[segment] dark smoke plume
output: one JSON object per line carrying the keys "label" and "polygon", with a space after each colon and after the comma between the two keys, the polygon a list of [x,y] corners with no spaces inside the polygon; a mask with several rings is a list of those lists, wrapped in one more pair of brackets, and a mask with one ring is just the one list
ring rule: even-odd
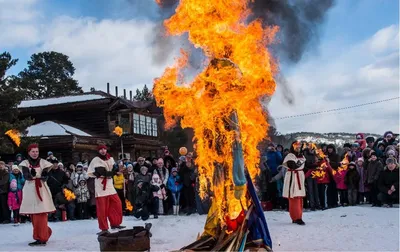
{"label": "dark smoke plume", "polygon": [[276,25],[280,27],[280,30],[277,36],[279,43],[271,47],[272,51],[276,54],[281,61],[289,60],[289,62],[296,63],[301,60],[303,53],[313,45],[319,41],[319,26],[324,22],[327,12],[334,4],[335,0],[254,0],[250,5],[253,14],[251,19],[261,19],[264,25]]}

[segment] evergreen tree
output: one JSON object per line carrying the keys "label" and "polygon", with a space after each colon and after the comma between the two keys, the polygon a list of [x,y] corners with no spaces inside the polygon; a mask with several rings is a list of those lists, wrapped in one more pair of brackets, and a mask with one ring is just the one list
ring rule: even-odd
{"label": "evergreen tree", "polygon": [[3,52],[5,53],[0,54],[0,153],[13,153],[15,150],[13,145],[4,134],[11,129],[15,129],[22,133],[34,122],[30,118],[22,120],[18,120],[18,111],[17,107],[24,98],[24,92],[20,90],[13,88],[13,83],[18,82],[18,78],[14,76],[6,76],[6,72],[13,66],[17,63],[18,59],[12,59],[11,55],[7,52]]}
{"label": "evergreen tree", "polygon": [[72,78],[75,72],[74,67],[68,56],[61,53],[55,52],[44,52],[32,55],[30,61],[28,61],[28,67],[19,73],[17,81],[14,84],[16,88],[25,92],[25,99],[37,99],[63,96],[72,94],[83,93],[82,88],[78,86],[78,81]]}
{"label": "evergreen tree", "polygon": [[143,89],[140,91],[138,88],[136,91],[136,95],[134,97],[135,100],[140,101],[150,101],[154,100],[153,94],[150,92],[147,86],[148,85],[144,85]]}

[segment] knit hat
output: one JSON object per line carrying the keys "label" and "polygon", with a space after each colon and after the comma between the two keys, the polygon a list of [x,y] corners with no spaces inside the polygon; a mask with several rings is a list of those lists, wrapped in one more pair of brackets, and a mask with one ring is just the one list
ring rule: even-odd
{"label": "knit hat", "polygon": [[21,157],[22,157],[22,154],[18,153],[16,156],[16,158]]}
{"label": "knit hat", "polygon": [[171,170],[171,173],[176,172],[178,172],[178,169],[175,167],[174,166]]}
{"label": "knit hat", "polygon": [[16,179],[12,179],[10,183],[10,191],[15,192],[18,190],[17,180]]}
{"label": "knit hat", "polygon": [[375,151],[371,151],[370,156],[376,156],[377,158],[377,155]]}
{"label": "knit hat", "polygon": [[359,158],[358,157],[357,162],[361,162],[359,161],[364,162],[364,159],[363,158]]}
{"label": "knit hat", "polygon": [[144,173],[145,170],[147,174],[148,168],[145,166],[143,166],[140,168],[140,172],[143,173]]}
{"label": "knit hat", "polygon": [[352,147],[360,147],[359,143],[354,143],[353,142]]}
{"label": "knit hat", "polygon": [[368,143],[372,143],[375,142],[375,138],[373,136],[369,136],[366,138],[366,142]]}
{"label": "knit hat", "polygon": [[58,165],[59,166],[64,167],[63,163],[59,162]]}
{"label": "knit hat", "polygon": [[343,147],[345,148],[348,147],[346,148],[351,148],[351,144],[349,143],[345,143]]}
{"label": "knit hat", "polygon": [[11,171],[12,169],[12,171],[17,170],[19,171],[20,170],[18,166],[16,165],[12,165]]}
{"label": "knit hat", "polygon": [[47,154],[47,156],[49,156],[53,155],[53,154],[50,150]]}
{"label": "knit hat", "polygon": [[385,132],[383,136],[384,136],[385,139],[388,135],[392,135],[393,137],[393,132],[392,131],[388,131],[386,132]]}
{"label": "knit hat", "polygon": [[185,162],[186,161],[186,157],[184,156],[180,156],[179,159],[180,161]]}
{"label": "knit hat", "polygon": [[391,149],[387,151],[386,154],[388,156],[396,156],[396,154],[395,150],[394,150]]}
{"label": "knit hat", "polygon": [[133,168],[133,166],[130,162],[127,166],[127,168]]}
{"label": "knit hat", "polygon": [[78,162],[76,166],[77,167],[82,167],[83,169],[83,164],[80,162]]}
{"label": "knit hat", "polygon": [[356,166],[355,162],[350,162],[348,165],[348,169],[350,166],[354,166],[352,167],[356,168]]}

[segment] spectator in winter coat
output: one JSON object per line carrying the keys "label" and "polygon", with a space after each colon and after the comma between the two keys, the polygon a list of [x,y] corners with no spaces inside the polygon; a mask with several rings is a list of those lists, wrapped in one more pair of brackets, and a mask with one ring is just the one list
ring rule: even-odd
{"label": "spectator in winter coat", "polygon": [[[270,170],[272,176],[274,176],[278,174],[278,169],[277,171],[278,166],[282,164],[283,159],[281,153],[277,151],[274,143],[269,143],[266,155],[267,159],[267,164]],[[268,196],[272,203],[273,207],[276,207],[278,202],[277,196],[278,192],[282,192],[283,185],[283,181],[281,179],[269,184],[268,187],[267,192]]]}
{"label": "spectator in winter coat", "polygon": [[360,176],[357,170],[356,165],[355,163],[351,162],[348,166],[346,175],[345,176],[345,183],[347,187],[348,197],[348,201],[351,206],[352,206],[356,205],[358,196],[358,190],[359,186]]}
{"label": "spectator in winter coat", "polygon": [[[317,178],[313,178],[312,176],[306,176],[307,194],[310,205],[311,210],[314,211],[320,207]],[[306,174],[316,170],[318,167],[318,158],[316,158],[316,156],[315,149],[313,149],[309,147],[304,151],[304,155],[306,159],[305,167],[304,171]]]}
{"label": "spectator in winter coat", "polygon": [[125,177],[127,185],[126,187],[127,187],[126,197],[129,202],[133,205],[134,204],[135,192],[134,188],[135,184],[135,174],[133,169],[134,169],[132,164],[128,164],[127,167],[127,171],[125,175]]}
{"label": "spectator in winter coat", "polygon": [[23,160],[22,154],[18,153],[16,156],[16,162],[15,160],[14,165],[19,165]]}
{"label": "spectator in winter coat", "polygon": [[359,176],[360,176],[358,188],[358,202],[359,204],[363,204],[365,202],[365,198],[367,191],[365,186],[367,181],[366,174],[366,170],[364,167],[364,160],[363,158],[359,158],[356,164],[356,166]]}
{"label": "spectator in winter coat", "polygon": [[367,169],[367,183],[370,190],[370,200],[372,204],[372,206],[378,206],[382,205],[380,203],[377,199],[378,190],[378,186],[377,184],[381,171],[383,171],[383,166],[380,160],[379,161],[377,155],[375,152],[371,152],[371,156],[369,160],[368,168]]}
{"label": "spectator in winter coat", "polygon": [[356,141],[354,142],[358,143],[361,150],[365,149],[367,144],[365,139],[364,138],[364,134],[362,133],[358,133],[356,136]]}
{"label": "spectator in winter coat", "polygon": [[328,168],[328,166],[330,166],[329,162],[324,158],[318,158],[316,155],[317,169],[318,170],[322,171],[322,176],[320,177],[316,177],[316,180],[318,188],[318,193],[321,210],[325,210],[327,206],[327,193],[328,187],[330,183],[330,176]]}
{"label": "spectator in winter coat", "polygon": [[340,196],[340,202],[341,206],[344,206],[348,204],[347,194],[347,187],[345,183],[345,177],[347,173],[348,170],[347,169],[343,170],[336,170],[336,171],[330,168],[330,166],[328,166],[329,173],[333,178],[336,184],[336,187],[338,192]]}
{"label": "spectator in winter coat", "polygon": [[22,190],[19,190],[18,188],[17,181],[16,179],[12,179],[10,183],[10,189],[8,195],[8,204],[10,211],[13,211],[14,224],[19,224],[20,222],[20,217],[19,212],[22,200]]}
{"label": "spectator in winter coat", "polygon": [[155,218],[158,218],[158,215],[162,215],[166,212],[164,212],[163,203],[167,198],[166,189],[165,191],[165,186],[162,182],[158,174],[154,173],[152,177],[152,179],[150,183],[152,186],[157,186],[159,189],[157,191],[153,191],[153,200],[152,198],[153,206],[153,213]]}
{"label": "spectator in winter coat", "polygon": [[125,178],[123,173],[125,168],[124,167],[123,165],[118,167],[118,171],[113,177],[114,186],[120,200],[122,204],[122,209],[124,214],[126,209],[125,196],[125,191],[124,193],[125,185]]}
{"label": "spectator in winter coat", "polygon": [[[328,207],[332,208],[333,207],[337,207],[338,203],[338,194],[336,184],[334,179],[331,179],[327,190],[327,199]],[[327,147],[327,156],[328,156],[327,160],[329,163],[331,168],[336,171],[340,165],[339,156],[336,152],[336,148],[333,144],[329,144]]]}
{"label": "spectator in winter coat", "polygon": [[393,203],[398,203],[399,197],[399,167],[395,158],[388,158],[386,161],[386,166],[383,172],[381,172],[378,183],[379,194],[378,197],[379,201],[384,204],[388,204],[389,207],[392,207]]}
{"label": "spectator in winter coat", "polygon": [[146,166],[141,166],[141,173],[136,177],[135,196],[135,202],[134,215],[136,218],[140,218],[145,221],[149,218],[149,215],[153,208],[152,193],[159,190],[159,187],[150,184],[151,178],[151,174],[147,173],[148,169]]}
{"label": "spectator in winter coat", "polygon": [[74,187],[78,187],[79,185],[79,181],[84,180],[88,180],[89,178],[89,177],[85,171],[83,169],[83,165],[80,161],[76,166],[74,176],[72,177],[71,175],[71,180],[73,180],[73,183]]}
{"label": "spectator in winter coat", "polygon": [[183,185],[179,175],[176,167],[175,167],[171,169],[171,174],[169,177],[167,186],[170,191],[171,191],[173,207],[173,213],[174,215],[178,215],[179,213],[180,193],[182,189]]}
{"label": "spectator in winter coat", "polygon": [[14,178],[17,182],[17,186],[18,190],[22,190],[23,187],[25,183],[25,179],[22,174],[18,166],[13,164],[11,172],[9,175],[9,179],[10,183]]}
{"label": "spectator in winter coat", "polygon": [[76,202],[77,202],[76,206],[78,215],[78,219],[87,219],[88,217],[88,210],[90,197],[90,193],[88,188],[87,185],[86,179],[82,178],[78,181],[78,185],[74,192],[76,197]]}
{"label": "spectator in winter coat", "polygon": [[5,224],[10,223],[10,213],[9,208],[7,203],[8,199],[9,179],[9,173],[4,161],[0,161],[0,223],[1,223]]}
{"label": "spectator in winter coat", "polygon": [[368,136],[366,139],[367,147],[371,149],[372,150],[374,148],[375,138],[371,136]]}
{"label": "spectator in winter coat", "polygon": [[360,150],[360,145],[357,143],[353,143],[351,149],[351,151],[348,157],[350,162],[355,162],[360,158],[362,157],[362,153],[358,150]]}
{"label": "spectator in winter coat", "polygon": [[195,182],[196,180],[194,163],[193,165],[192,160],[192,156],[189,152],[186,157],[186,161],[182,163],[179,171],[183,182],[183,188],[182,190],[186,206],[184,210],[188,216],[189,215],[190,215],[196,211],[195,204]]}
{"label": "spectator in winter coat", "polygon": [[394,144],[396,140],[392,131],[388,131],[384,133],[383,138],[383,143],[386,149],[387,146],[392,145]]}

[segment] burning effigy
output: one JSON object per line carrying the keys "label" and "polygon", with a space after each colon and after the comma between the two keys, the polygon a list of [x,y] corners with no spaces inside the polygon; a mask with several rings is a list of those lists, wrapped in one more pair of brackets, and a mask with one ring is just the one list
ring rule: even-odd
{"label": "burning effigy", "polygon": [[[163,23],[169,36],[178,36],[186,33],[190,42],[196,47],[202,49],[207,59],[204,69],[189,83],[184,82],[183,70],[187,67],[189,53],[182,50],[181,56],[173,66],[167,68],[161,77],[155,80],[153,92],[158,106],[163,108],[167,128],[172,127],[179,121],[183,128],[193,128],[196,154],[195,161],[198,167],[200,186],[200,197],[212,196],[212,202],[203,233],[197,241],[181,249],[184,250],[231,250],[240,251],[253,248],[271,250],[272,244],[266,221],[252,182],[258,174],[258,164],[260,156],[257,146],[266,136],[268,126],[267,117],[260,100],[273,94],[276,86],[274,76],[278,70],[267,47],[273,40],[278,27],[263,27],[260,21],[247,22],[250,11],[248,10],[248,0],[181,0],[174,15]],[[213,195],[206,195],[209,190]]]}

